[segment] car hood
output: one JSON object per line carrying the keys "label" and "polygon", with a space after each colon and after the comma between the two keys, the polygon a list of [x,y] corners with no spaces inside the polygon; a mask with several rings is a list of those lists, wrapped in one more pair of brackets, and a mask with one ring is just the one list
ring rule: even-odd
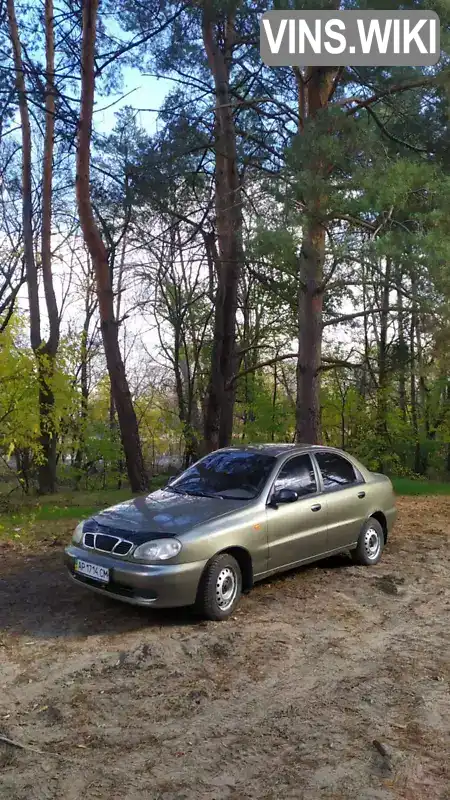
{"label": "car hood", "polygon": [[[248,501],[182,495],[166,490],[159,490],[147,496],[136,498],[109,508],[97,514],[87,522],[112,530],[120,531],[137,540],[144,534],[155,534],[167,536],[179,536],[202,524],[229,514],[248,505]],[[85,530],[89,530],[89,526],[85,523]]]}

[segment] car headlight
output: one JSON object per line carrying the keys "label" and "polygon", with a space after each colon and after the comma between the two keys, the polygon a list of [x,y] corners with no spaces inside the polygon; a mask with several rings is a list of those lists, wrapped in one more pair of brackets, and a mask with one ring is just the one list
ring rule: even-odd
{"label": "car headlight", "polygon": [[137,547],[133,554],[134,558],[142,560],[155,561],[164,561],[174,557],[179,553],[182,547],[181,543],[176,539],[161,539],[149,541]]}
{"label": "car headlight", "polygon": [[82,540],[83,536],[83,534],[84,522],[80,522],[76,527],[72,537],[72,543],[75,544],[80,544]]}

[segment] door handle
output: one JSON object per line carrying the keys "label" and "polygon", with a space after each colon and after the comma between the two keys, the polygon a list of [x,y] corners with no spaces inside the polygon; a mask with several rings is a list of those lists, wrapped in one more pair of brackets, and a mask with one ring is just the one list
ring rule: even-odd
{"label": "door handle", "polygon": [[363,491],[362,491],[358,493],[358,497],[359,499],[363,499],[364,498],[366,493]]}
{"label": "door handle", "polygon": [[316,504],[312,506],[311,509],[314,512],[319,511],[321,509],[321,505],[320,504]]}

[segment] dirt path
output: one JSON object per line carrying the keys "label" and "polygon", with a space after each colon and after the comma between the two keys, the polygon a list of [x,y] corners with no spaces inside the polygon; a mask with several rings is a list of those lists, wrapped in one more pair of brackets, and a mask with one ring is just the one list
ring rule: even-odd
{"label": "dirt path", "polygon": [[345,558],[330,560],[260,585],[243,599],[235,617],[225,623],[201,623],[188,612],[148,613],[95,597],[70,584],[62,569],[59,549],[23,556],[4,549],[0,554],[0,734],[44,751],[40,754],[0,744],[0,800],[192,800],[287,800],[291,798],[347,800],[450,800],[450,704],[449,689],[450,667],[450,502],[449,498],[400,500],[400,518],[382,562],[373,569],[355,567]]}

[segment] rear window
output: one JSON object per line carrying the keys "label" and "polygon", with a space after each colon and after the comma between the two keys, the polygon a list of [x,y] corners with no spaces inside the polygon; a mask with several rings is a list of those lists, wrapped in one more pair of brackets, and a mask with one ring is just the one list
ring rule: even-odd
{"label": "rear window", "polygon": [[333,453],[314,453],[322,475],[324,487],[326,489],[336,488],[357,483],[359,479],[351,462],[337,454]]}

